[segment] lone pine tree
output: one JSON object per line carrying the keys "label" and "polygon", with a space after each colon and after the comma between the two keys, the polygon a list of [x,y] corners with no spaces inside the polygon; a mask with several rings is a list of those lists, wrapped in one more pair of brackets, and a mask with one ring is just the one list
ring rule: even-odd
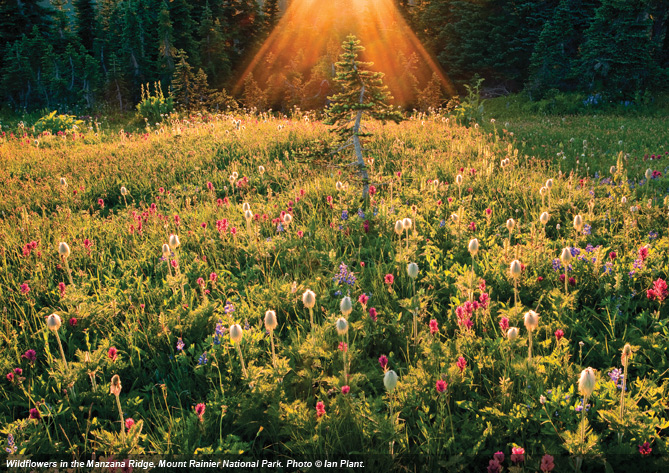
{"label": "lone pine tree", "polygon": [[327,118],[324,123],[335,127],[332,131],[337,134],[340,145],[335,154],[353,145],[357,161],[358,171],[363,183],[362,199],[367,199],[369,190],[369,178],[363,158],[362,138],[372,136],[363,131],[362,122],[363,113],[373,119],[380,120],[384,123],[389,120],[399,123],[403,116],[388,103],[392,98],[383,82],[383,73],[369,70],[373,63],[357,61],[358,53],[365,50],[354,35],[349,35],[342,45],[343,52],[340,56],[340,61],[335,64],[337,72],[335,79],[341,91],[337,94],[328,98],[331,103],[327,110]]}

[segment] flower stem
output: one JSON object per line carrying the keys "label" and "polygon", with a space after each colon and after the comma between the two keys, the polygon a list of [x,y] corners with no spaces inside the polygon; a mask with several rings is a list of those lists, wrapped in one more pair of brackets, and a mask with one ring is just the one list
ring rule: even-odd
{"label": "flower stem", "polygon": [[413,303],[414,307],[413,312],[413,331],[414,343],[417,343],[418,336],[417,319],[417,310],[416,305],[415,307],[416,301],[415,280],[412,281],[413,291]]}
{"label": "flower stem", "polygon": [[583,406],[582,410],[581,429],[581,452],[584,453],[585,439],[585,417],[586,409],[588,398],[588,396],[584,396]]}
{"label": "flower stem", "polygon": [[272,355],[272,359],[274,368],[276,368],[276,363],[275,348],[273,336],[273,330],[270,331],[270,336]]}
{"label": "flower stem", "polygon": [[120,418],[121,424],[121,428],[120,432],[121,434],[121,438],[125,440],[125,422],[124,422],[122,409],[119,396],[117,394],[116,397],[116,402]]}
{"label": "flower stem", "polygon": [[236,343],[236,347],[240,358],[241,363],[244,376],[244,377],[248,378],[248,374],[246,370],[242,353],[239,343]]}
{"label": "flower stem", "polygon": [[68,277],[70,284],[70,285],[74,286],[73,281],[67,258],[63,258]]}
{"label": "flower stem", "polygon": [[59,335],[57,331],[55,331],[60,351],[63,362],[66,369],[67,370],[68,369],[68,365],[67,362]]}
{"label": "flower stem", "polygon": [[623,418],[624,420],[625,400],[625,396],[627,376],[629,360],[628,356],[624,368],[623,380],[621,396],[620,401],[620,421],[624,428],[624,423]]}
{"label": "flower stem", "polygon": [[[451,410],[450,405],[450,400],[447,400],[447,405],[449,416],[450,428],[451,426],[452,441],[456,440],[455,439],[455,435]],[[451,444],[449,444],[449,453],[452,453],[451,448]]]}
{"label": "flower stem", "polygon": [[475,258],[473,255],[472,257],[471,273],[470,278],[470,291],[469,300],[472,301],[474,292],[473,286],[474,276],[474,270]]}

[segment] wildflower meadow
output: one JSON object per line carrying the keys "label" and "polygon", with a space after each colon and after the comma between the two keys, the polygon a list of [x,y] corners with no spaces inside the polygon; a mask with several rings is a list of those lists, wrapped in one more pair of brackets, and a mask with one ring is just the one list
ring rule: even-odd
{"label": "wildflower meadow", "polygon": [[[416,114],[400,124],[367,123],[374,138],[365,144],[370,196],[362,201],[359,174],[343,160],[318,159],[310,151],[329,135],[328,127],[311,115],[297,112],[290,118],[267,114],[199,114],[170,120],[134,133],[97,130],[5,136],[0,144],[0,305],[2,312],[0,351],[0,430],[6,459],[58,455],[69,458],[89,457],[93,453],[118,460],[174,454],[244,460],[283,459],[282,471],[314,471],[308,461],[362,461],[368,471],[393,471],[421,464],[428,471],[663,471],[667,466],[669,420],[667,273],[668,265],[666,147],[650,162],[619,152],[601,159],[602,169],[579,169],[519,152],[517,137],[499,123],[464,127],[444,113]],[[286,460],[307,462],[291,470]]]}

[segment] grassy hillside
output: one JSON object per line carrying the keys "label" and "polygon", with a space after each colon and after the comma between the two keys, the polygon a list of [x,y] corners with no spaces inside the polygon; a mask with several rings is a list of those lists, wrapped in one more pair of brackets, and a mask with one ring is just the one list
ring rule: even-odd
{"label": "grassy hillside", "polygon": [[[627,471],[633,464],[658,472],[668,454],[667,311],[668,218],[664,200],[665,176],[644,177],[647,166],[663,172],[662,163],[624,159],[628,140],[641,152],[644,141],[621,133],[574,134],[574,143],[562,143],[571,158],[583,148],[611,150],[606,156],[595,153],[601,174],[559,159],[544,159],[539,143],[556,146],[545,130],[521,140],[519,123],[464,128],[441,116],[418,116],[399,125],[370,124],[374,136],[365,149],[374,191],[370,202],[360,202],[360,184],[347,156],[330,163],[309,159],[304,150],[329,137],[325,126],[302,116],[292,120],[247,116],[205,116],[149,128],[145,134],[66,133],[61,136],[5,137],[0,146],[0,305],[4,308],[0,342],[0,422],[7,446],[14,454],[112,455],[120,459],[132,454],[218,454],[236,458],[359,459],[371,471],[389,471],[422,461],[431,470],[470,471],[499,466],[564,471],[583,454],[585,471]],[[649,146],[664,152],[661,125],[648,121]],[[278,326],[264,325],[267,310],[275,311]],[[308,307],[307,289],[316,295],[312,311]],[[620,360],[626,343],[632,352]]]}

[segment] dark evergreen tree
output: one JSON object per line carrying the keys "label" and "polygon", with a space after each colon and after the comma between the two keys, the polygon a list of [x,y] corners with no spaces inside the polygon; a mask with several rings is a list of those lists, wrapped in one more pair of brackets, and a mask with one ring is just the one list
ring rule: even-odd
{"label": "dark evergreen tree", "polygon": [[460,0],[446,2],[438,0],[428,0],[420,9],[420,20],[422,35],[426,40],[429,47],[438,55],[439,61],[454,81],[461,84],[467,82],[476,74],[483,76],[489,83],[504,84],[513,89],[519,88],[526,79],[532,53],[536,42],[545,22],[551,18],[559,0],[482,0],[475,2]]}
{"label": "dark evergreen tree", "polygon": [[0,3],[0,48],[10,44],[19,39],[24,35],[30,34],[34,27],[45,30],[50,19],[51,11],[47,8],[38,0],[2,0]]}
{"label": "dark evergreen tree", "polygon": [[265,0],[262,10],[263,14],[264,27],[266,35],[270,34],[278,22],[280,13],[278,0]]}
{"label": "dark evergreen tree", "polygon": [[651,40],[653,47],[653,61],[657,66],[659,70],[666,69],[665,74],[669,71],[669,2],[665,0],[652,0],[650,3],[650,17],[653,22]]}
{"label": "dark evergreen tree", "polygon": [[364,129],[362,122],[363,113],[369,117],[383,122],[390,121],[398,122],[402,121],[402,115],[392,107],[389,103],[392,98],[383,82],[383,73],[370,70],[372,63],[357,61],[358,54],[364,50],[356,36],[349,35],[342,45],[343,52],[340,56],[340,61],[336,63],[337,73],[335,80],[342,91],[328,98],[332,102],[327,109],[326,124],[334,126],[333,132],[337,134],[339,147],[338,152],[349,147],[353,146],[357,160],[357,164],[363,185],[362,198],[367,200],[369,188],[369,179],[363,157],[362,138],[371,136]]}
{"label": "dark evergreen tree", "polygon": [[224,33],[230,45],[228,49],[228,52],[232,61],[237,63],[243,60],[244,52],[254,45],[262,28],[262,24],[259,6],[256,0],[237,0],[237,1],[224,3],[222,10],[221,22],[226,28]]}
{"label": "dark evergreen tree", "polygon": [[646,89],[657,72],[653,63],[652,22],[649,14],[650,0],[602,0],[586,33],[579,67],[583,82],[587,89],[596,92],[604,92],[616,99],[633,97],[636,92]]}
{"label": "dark evergreen tree", "polygon": [[573,90],[579,87],[578,63],[585,32],[594,14],[596,7],[600,4],[600,0],[562,0],[556,9],[551,19],[545,23],[535,47],[531,59],[530,73],[528,83],[528,89],[533,98],[540,98],[548,89]]}
{"label": "dark evergreen tree", "polygon": [[193,109],[207,110],[212,104],[213,97],[215,92],[209,88],[208,79],[206,74],[202,68],[200,68],[193,78],[193,93],[191,103]]}
{"label": "dark evergreen tree", "polygon": [[173,26],[174,46],[178,49],[184,50],[191,63],[197,66],[200,64],[199,57],[198,44],[193,35],[197,28],[197,26],[191,15],[192,7],[188,0],[171,0],[168,4],[171,22]]}
{"label": "dark evergreen tree", "polygon": [[28,42],[25,37],[15,41],[5,49],[5,55],[1,72],[2,76],[2,80],[1,84],[5,95],[15,109],[24,109],[28,107],[32,89],[30,85],[32,79],[29,59]]}
{"label": "dark evergreen tree", "polygon": [[219,19],[214,20],[212,11],[209,7],[209,3],[207,1],[200,24],[199,31],[200,40],[199,47],[199,53],[202,67],[208,76],[211,84],[215,87],[220,87],[231,72],[231,67],[229,59],[226,53],[225,39]]}
{"label": "dark evergreen tree", "polygon": [[79,39],[88,52],[92,52],[94,43],[95,35],[97,29],[96,24],[96,12],[93,0],[72,0],[76,18],[76,32]]}
{"label": "dark evergreen tree", "polygon": [[104,90],[104,96],[109,103],[117,105],[119,110],[123,111],[133,105],[127,103],[127,98],[129,94],[128,88],[127,77],[125,73],[126,70],[123,66],[121,61],[115,52],[111,52],[108,57],[108,65],[106,66]]}
{"label": "dark evergreen tree", "polygon": [[170,14],[167,4],[163,2],[163,6],[159,14],[158,25],[158,36],[159,40],[158,51],[158,62],[159,74],[164,84],[167,85],[167,81],[171,78],[175,67],[175,58],[177,54],[177,50],[174,45],[173,30]]}
{"label": "dark evergreen tree", "polygon": [[158,77],[158,68],[155,62],[157,58],[156,50],[157,38],[152,42],[150,33],[150,24],[141,0],[129,0],[121,3],[124,21],[121,29],[120,45],[115,45],[114,49],[123,63],[127,80],[133,93],[133,102],[138,102],[142,84],[155,81]]}
{"label": "dark evergreen tree", "polygon": [[174,100],[175,107],[184,110],[189,110],[194,106],[195,86],[195,75],[193,74],[191,65],[187,61],[188,57],[184,50],[177,51],[177,61],[171,83],[171,95]]}

